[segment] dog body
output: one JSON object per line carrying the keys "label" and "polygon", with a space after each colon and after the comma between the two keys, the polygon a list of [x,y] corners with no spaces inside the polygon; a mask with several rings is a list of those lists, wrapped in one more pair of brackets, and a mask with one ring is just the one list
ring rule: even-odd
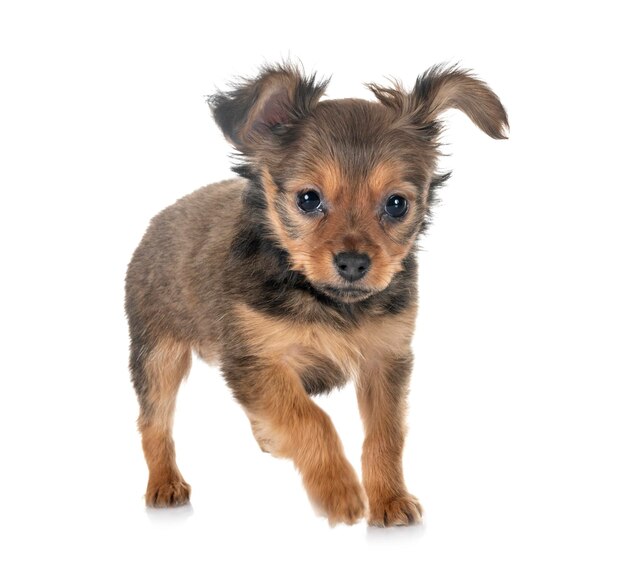
{"label": "dog body", "polygon": [[[350,99],[319,101],[326,84],[304,76],[291,66],[266,67],[258,77],[210,99],[217,124],[240,153],[239,179],[210,185],[182,199],[155,217],[128,267],[126,305],[131,337],[131,372],[140,403],[139,425],[150,474],[146,502],[159,507],[187,503],[190,491],[177,467],[171,431],[176,393],[190,367],[192,349],[208,362],[218,363],[237,401],[243,406],[261,449],[294,460],[311,499],[334,522],[356,523],[369,508],[369,522],[375,525],[409,524],[421,518],[419,502],[406,491],[402,470],[405,407],[412,362],[410,346],[417,308],[417,266],[414,252],[418,236],[425,229],[435,190],[447,177],[436,173],[438,114],[450,107],[459,108],[492,137],[503,137],[507,117],[496,96],[482,83],[461,70],[434,68],[419,79],[413,91],[370,85],[379,102]],[[343,385],[353,379],[366,432],[362,460],[363,488],[345,455],[329,417],[309,397]]]}

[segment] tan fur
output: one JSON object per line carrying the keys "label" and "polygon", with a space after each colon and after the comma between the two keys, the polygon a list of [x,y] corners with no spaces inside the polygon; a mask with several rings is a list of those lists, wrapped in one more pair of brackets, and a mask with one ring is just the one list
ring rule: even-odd
{"label": "tan fur", "polygon": [[188,373],[191,365],[191,355],[190,348],[182,343],[169,338],[163,338],[150,355],[146,367],[147,374],[152,386],[148,397],[151,409],[140,416],[139,423],[144,453],[149,469],[149,480],[146,495],[147,505],[159,507],[184,504],[189,500],[190,488],[181,475],[176,464],[174,442],[172,438],[172,429],[176,395],[182,381]]}
{"label": "tan fur", "polygon": [[405,432],[405,399],[406,391],[401,392],[400,401],[397,395],[391,395],[384,374],[384,364],[371,364],[364,369],[363,377],[357,384],[357,398],[366,433],[362,455],[363,485],[368,495],[370,523],[378,526],[395,525],[406,525],[420,519],[422,512],[419,502],[407,492],[402,471],[402,455]]}
{"label": "tan fur", "polygon": [[263,357],[275,358],[297,370],[307,366],[313,360],[320,356],[328,359],[338,366],[348,378],[358,378],[361,372],[369,368],[370,360],[383,359],[400,348],[409,350],[416,309],[408,309],[398,315],[386,317],[379,320],[365,323],[353,329],[335,328],[324,325],[300,324],[296,321],[279,319],[262,314],[244,305],[238,305],[235,314],[240,322],[240,326],[250,346]]}
{"label": "tan fur", "polygon": [[277,356],[267,369],[256,376],[258,394],[253,406],[247,410],[260,446],[278,457],[291,458],[302,476],[303,482],[313,503],[325,513],[332,525],[341,522],[352,524],[363,516],[366,507],[364,492],[352,467],[345,457],[340,440],[328,416],[308,397],[293,367]]}

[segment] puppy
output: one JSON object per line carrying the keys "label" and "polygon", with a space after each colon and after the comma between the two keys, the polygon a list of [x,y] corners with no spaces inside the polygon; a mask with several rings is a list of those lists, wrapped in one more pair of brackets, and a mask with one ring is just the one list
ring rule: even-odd
{"label": "puppy", "polygon": [[[161,212],[152,221],[129,266],[126,281],[126,307],[131,339],[130,368],[140,407],[139,426],[149,471],[146,503],[153,507],[187,504],[191,491],[177,467],[171,429],[178,386],[189,371],[193,351],[208,362],[218,364],[237,401],[242,405],[261,450],[293,460],[312,502],[334,523],[355,523],[367,513],[370,525],[404,525],[420,521],[422,511],[418,500],[406,490],[402,466],[407,391],[412,368],[411,340],[417,308],[416,241],[427,225],[436,190],[448,176],[436,173],[441,113],[452,107],[464,111],[478,127],[493,138],[506,138],[507,115],[497,96],[485,84],[460,68],[433,67],[416,80],[414,87],[368,85],[377,100],[320,100],[328,83],[286,64],[263,68],[258,76],[208,98],[215,121],[239,154],[235,179],[203,187]],[[342,386],[351,379],[354,384],[365,431],[362,459],[362,483],[347,459],[331,420],[310,397]]]}

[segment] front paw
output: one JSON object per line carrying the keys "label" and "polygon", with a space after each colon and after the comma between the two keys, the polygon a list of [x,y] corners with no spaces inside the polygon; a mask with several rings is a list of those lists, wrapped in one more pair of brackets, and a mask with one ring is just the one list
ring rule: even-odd
{"label": "front paw", "polygon": [[345,465],[339,466],[332,470],[317,474],[312,478],[305,479],[305,485],[310,498],[315,507],[328,518],[331,527],[339,523],[354,524],[364,517],[366,508],[366,499],[364,491],[352,467],[346,461]]}
{"label": "front paw", "polygon": [[369,525],[378,527],[399,526],[405,526],[421,522],[422,514],[422,508],[417,498],[407,493],[381,500],[378,500],[370,498],[369,505],[369,516],[368,521]]}
{"label": "front paw", "polygon": [[175,477],[157,482],[149,482],[145,497],[146,503],[149,507],[175,507],[184,505],[189,502],[191,489],[182,477]]}

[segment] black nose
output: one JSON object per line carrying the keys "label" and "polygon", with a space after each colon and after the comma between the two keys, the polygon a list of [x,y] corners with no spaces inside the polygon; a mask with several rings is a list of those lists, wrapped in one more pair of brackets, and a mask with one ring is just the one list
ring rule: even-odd
{"label": "black nose", "polygon": [[364,277],[370,268],[371,261],[368,255],[362,253],[350,252],[342,252],[335,255],[334,260],[338,272],[340,276],[350,282],[356,281]]}

